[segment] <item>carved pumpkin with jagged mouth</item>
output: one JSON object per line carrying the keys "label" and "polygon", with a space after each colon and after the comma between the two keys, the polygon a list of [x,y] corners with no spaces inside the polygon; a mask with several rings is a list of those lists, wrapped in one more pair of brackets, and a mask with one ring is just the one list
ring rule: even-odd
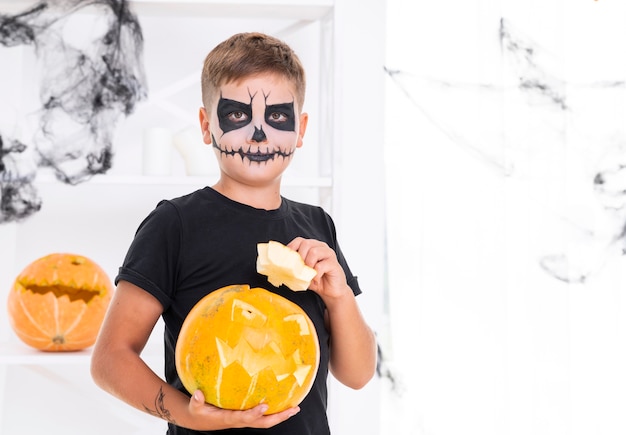
{"label": "carved pumpkin with jagged mouth", "polygon": [[319,344],[315,328],[311,320],[299,306],[279,295],[260,288],[251,288],[247,285],[232,285],[212,292],[197,303],[187,316],[178,338],[175,355],[176,367],[184,387],[192,394],[198,389],[203,392],[206,402],[222,408],[244,410],[265,402],[269,407],[266,414],[271,414],[298,405],[309,392],[316,376],[319,363]]}
{"label": "carved pumpkin with jagged mouth", "polygon": [[8,298],[8,311],[10,323],[17,336],[27,345],[43,351],[72,351],[84,349],[94,344],[113,293],[113,286],[108,276],[100,266],[84,256],[65,253],[54,253],[41,258],[29,264],[17,277]]}

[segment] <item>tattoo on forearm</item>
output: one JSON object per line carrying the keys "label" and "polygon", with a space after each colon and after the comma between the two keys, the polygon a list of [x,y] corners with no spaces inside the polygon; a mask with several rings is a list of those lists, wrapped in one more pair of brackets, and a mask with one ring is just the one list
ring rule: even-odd
{"label": "tattoo on forearm", "polygon": [[164,404],[164,400],[165,394],[161,386],[155,398],[154,405],[154,409],[150,408],[144,404],[145,411],[152,415],[163,419],[171,423],[176,424],[175,420],[172,417],[170,411],[166,408]]}

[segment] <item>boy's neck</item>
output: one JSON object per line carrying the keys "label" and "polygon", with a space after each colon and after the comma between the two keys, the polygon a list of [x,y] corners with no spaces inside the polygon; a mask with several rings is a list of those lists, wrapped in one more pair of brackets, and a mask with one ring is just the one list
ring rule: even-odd
{"label": "boy's neck", "polygon": [[247,186],[237,183],[230,183],[220,179],[212,188],[219,193],[228,198],[234,201],[256,208],[268,210],[274,210],[279,208],[281,204],[280,186],[280,182],[262,186]]}

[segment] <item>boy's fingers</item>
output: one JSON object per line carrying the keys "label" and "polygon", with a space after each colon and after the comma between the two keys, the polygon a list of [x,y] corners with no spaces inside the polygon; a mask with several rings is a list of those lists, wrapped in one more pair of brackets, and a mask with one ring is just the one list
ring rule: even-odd
{"label": "boy's fingers", "polygon": [[193,400],[201,404],[204,404],[204,396],[201,390],[196,390],[192,396]]}
{"label": "boy's fingers", "polygon": [[203,393],[199,390],[196,390],[192,396],[190,402],[190,409],[194,411],[195,412],[200,412],[201,410],[205,405],[205,401]]}

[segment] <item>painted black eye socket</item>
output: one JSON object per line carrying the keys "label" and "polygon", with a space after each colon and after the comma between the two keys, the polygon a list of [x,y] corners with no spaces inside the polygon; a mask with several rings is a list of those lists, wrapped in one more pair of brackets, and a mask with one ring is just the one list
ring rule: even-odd
{"label": "painted black eye socket", "polygon": [[238,101],[221,98],[220,99],[217,106],[217,114],[220,127],[224,133],[241,128],[250,123],[252,119],[252,108],[251,104],[242,103]]}
{"label": "painted black eye socket", "polygon": [[291,103],[286,103],[266,106],[265,115],[265,120],[267,124],[279,130],[286,131],[295,131],[295,112],[293,102]]}

